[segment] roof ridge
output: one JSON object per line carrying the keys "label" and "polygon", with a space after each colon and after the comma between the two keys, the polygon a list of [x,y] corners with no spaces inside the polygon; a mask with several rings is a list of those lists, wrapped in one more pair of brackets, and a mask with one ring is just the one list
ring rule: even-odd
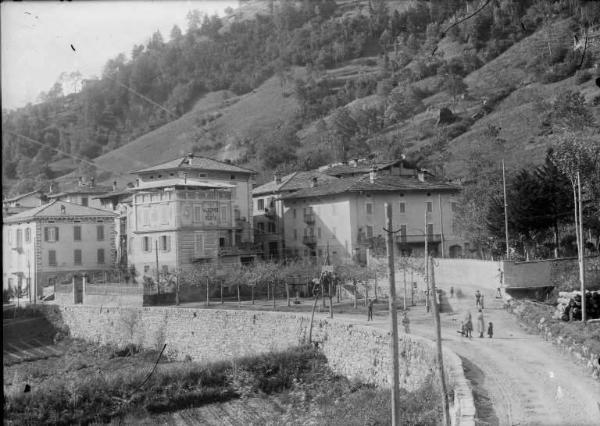
{"label": "roof ridge", "polygon": [[294,172],[290,174],[288,179],[284,182],[280,183],[282,184],[275,189],[278,191],[280,191],[297,176],[299,172],[298,171],[294,171]]}

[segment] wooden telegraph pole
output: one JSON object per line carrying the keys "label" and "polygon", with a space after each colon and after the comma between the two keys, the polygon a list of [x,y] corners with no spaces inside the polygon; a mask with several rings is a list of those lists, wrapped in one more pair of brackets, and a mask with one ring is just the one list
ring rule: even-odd
{"label": "wooden telegraph pole", "polygon": [[392,211],[391,204],[385,203],[386,230],[387,236],[386,242],[388,262],[389,290],[390,289],[389,305],[392,336],[392,358],[393,362],[392,381],[392,426],[398,426],[400,421],[400,414],[399,410],[400,406],[399,383],[399,359],[397,314],[395,284],[394,265],[393,231],[392,228]]}
{"label": "wooden telegraph pole", "polygon": [[579,230],[575,232],[578,232],[580,237],[579,242],[580,245],[578,249],[579,255],[579,269],[581,289],[581,294],[582,320],[584,323],[587,319],[586,312],[585,278],[585,273],[584,260],[585,252],[583,232],[582,217],[582,208],[581,189],[580,174],[578,170],[577,175],[578,197]]}
{"label": "wooden telegraph pole", "polygon": [[424,224],[425,224],[424,229],[424,253],[425,273],[426,293],[425,302],[426,310],[428,313],[430,309],[429,304],[429,273],[428,250],[428,246],[427,223],[427,209],[426,207],[424,215],[425,219]]}
{"label": "wooden telegraph pole", "polygon": [[159,268],[158,249],[158,240],[156,240],[155,243],[155,248],[156,266],[156,270],[157,290],[157,294],[160,294],[160,287],[159,272]]}
{"label": "wooden telegraph pole", "polygon": [[506,255],[506,259],[508,260],[510,256],[509,245],[508,219],[508,209],[506,189],[505,169],[504,158],[502,161],[502,169],[503,185],[504,207],[504,215],[505,233]]}
{"label": "wooden telegraph pole", "polygon": [[431,256],[428,261],[431,266],[431,278],[432,300],[436,337],[437,357],[438,371],[442,387],[443,409],[443,424],[446,426],[450,426],[449,403],[447,389],[444,372],[442,347],[441,336],[441,326],[439,312],[439,307],[437,301],[437,293],[435,285],[434,270],[433,258]]}

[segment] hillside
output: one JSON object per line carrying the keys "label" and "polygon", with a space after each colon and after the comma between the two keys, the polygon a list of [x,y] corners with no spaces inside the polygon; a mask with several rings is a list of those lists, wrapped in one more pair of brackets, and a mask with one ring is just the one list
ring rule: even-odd
{"label": "hillside", "polygon": [[[275,168],[281,172],[311,168],[357,156],[387,157],[407,154],[422,165],[452,178],[464,178],[465,162],[477,152],[492,161],[504,158],[510,171],[541,163],[549,143],[546,118],[558,93],[564,90],[581,91],[592,114],[599,117],[600,89],[594,85],[600,54],[594,43],[586,54],[573,50],[573,34],[582,34],[582,27],[600,23],[600,12],[584,2],[547,2],[500,0],[489,4],[459,25],[452,24],[472,13],[477,4],[460,1],[314,0],[303,2],[277,1],[273,2],[247,1],[226,17],[192,21],[186,34],[174,32],[167,43],[156,33],[131,61],[120,57],[108,61],[106,70],[114,70],[75,95],[48,94],[46,102],[3,115],[3,185],[17,192],[92,171],[78,159],[91,158],[99,181],[118,180],[121,185],[130,180],[129,171],[190,152],[233,161],[259,171],[259,182],[270,177]],[[448,122],[439,123],[440,110],[447,107],[454,115]],[[151,79],[154,67],[164,70],[160,80]],[[128,83],[143,96],[133,96],[124,89]],[[19,135],[43,142],[37,145],[25,143]]]}

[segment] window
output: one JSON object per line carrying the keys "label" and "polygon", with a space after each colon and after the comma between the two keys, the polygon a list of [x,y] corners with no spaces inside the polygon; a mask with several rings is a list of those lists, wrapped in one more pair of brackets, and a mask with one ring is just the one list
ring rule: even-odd
{"label": "window", "polygon": [[432,208],[433,204],[432,202],[426,202],[426,209],[427,213],[431,213],[432,212]]}
{"label": "window", "polygon": [[150,207],[144,207],[142,210],[142,225],[145,226],[149,226],[150,220]]}
{"label": "window", "polygon": [[219,247],[225,247],[226,243],[226,239],[224,237],[220,237],[219,240]]}
{"label": "window", "polygon": [[257,206],[258,210],[262,211],[263,209],[264,211],[264,199],[258,199],[257,202]]}
{"label": "window", "polygon": [[81,200],[81,204],[82,206],[86,206],[86,208],[89,204],[89,202],[88,197],[82,197]]}
{"label": "window", "polygon": [[54,250],[49,250],[48,253],[48,262],[49,266],[56,266],[57,264],[56,251]]}
{"label": "window", "polygon": [[371,203],[366,203],[366,214],[371,215],[369,214],[373,214],[373,204]]}
{"label": "window", "polygon": [[57,227],[45,227],[44,230],[44,241],[50,242],[54,242],[59,241],[59,228]]}
{"label": "window", "polygon": [[102,225],[97,225],[97,240],[100,241],[104,241],[104,226]]}
{"label": "window", "polygon": [[26,228],[25,231],[25,242],[27,242],[27,243],[31,241],[31,230],[30,228]]}
{"label": "window", "polygon": [[151,250],[151,242],[150,237],[146,236],[142,238],[142,250],[145,252],[150,252]]}
{"label": "window", "polygon": [[400,237],[402,242],[406,242],[407,240],[407,225],[401,225],[400,228]]}
{"label": "window", "polygon": [[150,268],[150,266],[148,265],[144,265],[144,273],[145,273],[149,272]]}
{"label": "window", "polygon": [[18,247],[22,247],[23,241],[23,230],[21,229],[17,229],[16,234],[16,246]]}
{"label": "window", "polygon": [[201,223],[202,221],[202,207],[198,205],[194,207],[194,222]]}
{"label": "window", "polygon": [[366,229],[367,238],[372,238],[373,236],[373,227],[367,224]]}
{"label": "window", "polygon": [[399,212],[401,213],[405,213],[405,204],[404,202],[400,202],[399,207]]}
{"label": "window", "polygon": [[166,235],[164,235],[160,237],[160,249],[163,251],[170,251],[170,237]]}
{"label": "window", "polygon": [[236,176],[232,174],[231,176],[230,174],[230,179],[233,180],[237,179],[236,178]]}
{"label": "window", "polygon": [[221,214],[221,221],[223,222],[227,222],[228,218],[227,217],[227,210],[226,206],[221,206],[221,210],[220,208]]}
{"label": "window", "polygon": [[74,252],[74,264],[77,265],[81,265],[82,263],[82,251],[79,249],[75,249]]}
{"label": "window", "polygon": [[81,241],[81,226],[76,225],[73,229],[74,233],[74,241]]}
{"label": "window", "polygon": [[264,228],[264,223],[262,222],[260,222],[257,224],[258,230],[261,234],[264,233],[265,227]]}
{"label": "window", "polygon": [[275,223],[269,222],[268,225],[268,232],[271,233],[275,233],[276,231]]}
{"label": "window", "polygon": [[294,229],[293,232],[293,237],[295,241],[296,239],[297,241],[298,237],[297,229]]}
{"label": "window", "polygon": [[194,251],[196,256],[200,256],[204,255],[205,248],[204,245],[204,234],[201,232],[195,232],[194,235]]}
{"label": "window", "polygon": [[101,265],[105,263],[105,250],[103,249],[98,249],[97,252],[97,264]]}
{"label": "window", "polygon": [[8,232],[8,243],[11,244],[12,244],[12,230],[9,229]]}

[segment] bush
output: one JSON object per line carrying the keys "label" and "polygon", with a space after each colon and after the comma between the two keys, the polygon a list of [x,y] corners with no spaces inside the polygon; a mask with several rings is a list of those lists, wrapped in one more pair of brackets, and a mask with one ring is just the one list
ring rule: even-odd
{"label": "bush", "polygon": [[575,74],[575,81],[577,85],[582,84],[588,81],[592,78],[592,74],[589,71],[585,70],[577,70]]}

